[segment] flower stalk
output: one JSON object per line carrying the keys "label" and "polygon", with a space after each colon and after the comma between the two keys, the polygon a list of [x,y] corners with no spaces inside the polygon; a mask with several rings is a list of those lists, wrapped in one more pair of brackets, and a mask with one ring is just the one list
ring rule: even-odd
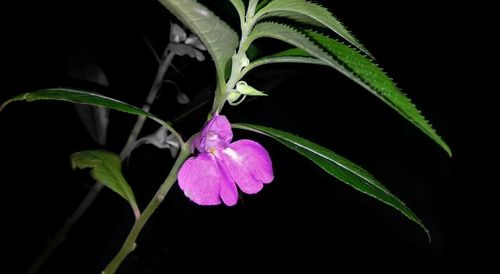
{"label": "flower stalk", "polygon": [[[72,228],[93,203],[104,187],[101,183],[96,182],[92,188],[72,214],[68,217],[63,225],[56,233],[52,241],[45,247],[43,251],[31,265],[26,272],[26,274],[36,274],[46,261],[51,255],[65,239],[67,235]],[[163,58],[159,61],[159,65],[155,79],[152,85],[142,109],[148,112],[153,104],[162,85],[166,73],[171,64],[172,61],[175,56],[174,52],[170,50],[170,44],[164,49]],[[128,157],[144,125],[146,118],[145,116],[139,116],[136,121],[130,133],[126,143],[120,153],[120,158],[123,160]],[[133,208],[134,216],[137,219],[141,213],[137,208]],[[179,134],[169,126],[168,128],[175,133],[180,143],[182,140]]]}

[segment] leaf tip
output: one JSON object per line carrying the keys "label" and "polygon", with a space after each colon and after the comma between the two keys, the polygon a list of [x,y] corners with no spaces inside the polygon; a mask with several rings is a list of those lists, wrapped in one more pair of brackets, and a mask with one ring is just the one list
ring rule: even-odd
{"label": "leaf tip", "polygon": [[5,107],[12,101],[10,100],[5,101],[3,104],[0,105],[0,112],[2,112]]}
{"label": "leaf tip", "polygon": [[444,147],[443,147],[447,153],[450,158],[454,157],[453,156],[453,154],[451,149],[448,145],[444,144]]}
{"label": "leaf tip", "polygon": [[429,230],[422,224],[421,225],[425,232],[426,233],[429,245],[432,243],[432,238]]}
{"label": "leaf tip", "polygon": [[79,152],[77,152],[70,155],[71,166],[73,170],[76,170],[78,167],[77,159]]}
{"label": "leaf tip", "polygon": [[408,218],[418,224],[424,231],[427,237],[429,245],[430,244],[432,243],[432,239],[431,234],[429,230],[419,218],[415,216],[412,216],[411,218],[407,215]]}
{"label": "leaf tip", "polygon": [[77,164],[73,159],[72,157],[71,159],[71,168],[74,170],[78,169],[77,168]]}
{"label": "leaf tip", "polygon": [[453,154],[451,149],[448,145],[442,138],[438,136],[438,138],[439,139],[435,140],[440,147],[445,151],[450,158],[452,158]]}
{"label": "leaf tip", "polygon": [[26,100],[27,96],[28,98],[29,93],[24,93],[9,99],[6,101],[1,105],[0,106],[0,112],[2,112],[5,107],[11,103],[15,101]]}

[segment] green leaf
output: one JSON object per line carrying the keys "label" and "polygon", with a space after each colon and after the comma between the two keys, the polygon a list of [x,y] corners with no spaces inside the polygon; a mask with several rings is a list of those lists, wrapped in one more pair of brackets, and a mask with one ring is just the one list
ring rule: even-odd
{"label": "green leaf", "polygon": [[335,18],[329,11],[329,10],[317,4],[302,0],[273,0],[259,11],[256,15],[257,20],[272,17],[284,17],[303,23],[327,28],[336,33],[350,43],[355,46],[368,55],[371,56],[367,49],[344,27],[342,23]]}
{"label": "green leaf", "polygon": [[357,76],[351,73],[351,72],[324,50],[313,42],[310,39],[300,32],[286,25],[272,22],[265,22],[256,25],[254,29],[244,44],[244,48],[246,48],[253,43],[256,39],[263,38],[270,38],[277,39],[290,44],[305,51],[301,53],[299,50],[295,50],[295,56],[311,56],[334,68],[348,77],[352,80],[366,86]]}
{"label": "green leaf", "polygon": [[91,168],[91,176],[97,181],[118,194],[123,198],[129,202],[136,215],[136,217],[139,212],[134,195],[129,185],[122,174],[121,169],[121,161],[118,155],[108,151],[102,150],[91,150],[74,153],[71,158],[73,169],[80,168],[80,169]]}
{"label": "green leaf", "polygon": [[437,143],[451,156],[451,150],[417,109],[411,102],[396,86],[391,79],[368,58],[355,50],[335,40],[311,31],[306,31],[307,36],[288,26],[271,22],[265,22],[255,26],[254,30],[248,38],[245,46],[249,45],[255,40],[262,37],[274,38],[288,43],[306,51],[302,54],[309,55],[322,61],[327,65],[335,69],[343,74],[369,91],[391,107],[426,134]]}
{"label": "green leaf", "polygon": [[410,219],[422,227],[427,234],[430,241],[430,235],[428,230],[420,220],[403,202],[390,192],[368,172],[350,161],[325,148],[305,139],[289,133],[275,129],[262,126],[247,124],[232,124],[234,128],[242,129],[251,131],[271,137],[289,148],[297,152],[310,160],[320,167],[329,174],[357,190],[375,198],[384,203],[393,207]]}
{"label": "green leaf", "polygon": [[271,0],[260,0],[257,6],[256,10],[258,11],[268,4]]}
{"label": "green leaf", "polygon": [[228,62],[234,53],[238,45],[239,39],[235,31],[231,28],[211,11],[204,6],[193,0],[159,0],[163,5],[195,34],[203,43],[214,60],[217,72],[218,82],[222,90],[225,83],[224,73]]}
{"label": "green leaf", "polygon": [[40,100],[53,100],[64,101],[88,105],[99,106],[137,115],[143,115],[170,129],[171,128],[166,122],[147,112],[141,109],[111,98],[97,94],[88,92],[70,89],[58,88],[56,89],[47,89],[21,94],[10,99],[0,106],[0,111],[2,111],[5,106],[12,102],[26,100],[24,101],[30,102]]}
{"label": "green leaf", "polygon": [[252,70],[260,66],[269,64],[284,63],[302,63],[306,64],[327,65],[322,61],[313,57],[302,50],[297,48],[284,51],[271,55],[260,58],[252,62],[247,66],[243,69],[240,75],[242,77],[247,73]]}
{"label": "green leaf", "polygon": [[402,93],[396,85],[377,65],[357,51],[333,39],[313,31],[307,31],[306,33],[312,40],[320,45],[339,61],[356,76],[365,88],[395,110],[402,116],[412,123],[437,143],[451,156],[451,150],[441,137],[440,137],[421,113],[406,95]]}
{"label": "green leaf", "polygon": [[243,0],[229,0],[235,8],[239,14],[240,22],[245,22],[245,12],[246,14],[245,4],[241,1]]}

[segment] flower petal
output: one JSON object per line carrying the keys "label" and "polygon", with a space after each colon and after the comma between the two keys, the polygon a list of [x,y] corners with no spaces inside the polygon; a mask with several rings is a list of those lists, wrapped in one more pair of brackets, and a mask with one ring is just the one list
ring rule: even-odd
{"label": "flower petal", "polygon": [[190,151],[193,154],[195,152],[195,148],[199,150],[200,152],[202,151],[201,144],[201,135],[200,133],[196,133],[193,137],[191,144]]}
{"label": "flower petal", "polygon": [[238,197],[236,187],[232,181],[227,178],[225,171],[221,169],[213,155],[208,153],[202,153],[197,156],[189,158],[181,168],[178,174],[179,187],[184,191],[184,194],[194,202],[200,205],[217,205],[221,203],[220,195],[222,197],[224,202],[228,205],[234,205],[237,201]]}
{"label": "flower petal", "polygon": [[225,179],[222,183],[221,185],[220,192],[220,196],[222,200],[227,206],[231,206],[235,205],[238,201],[238,191],[234,182],[230,178],[228,173],[223,163],[218,162],[220,172],[221,172]]}
{"label": "flower petal", "polygon": [[220,115],[215,115],[204,127],[201,133],[201,140],[199,148],[201,152],[207,152],[214,148],[217,149],[223,149],[229,145],[233,137],[232,129],[230,124],[226,116]]}
{"label": "flower petal", "polygon": [[240,140],[231,144],[219,154],[223,161],[230,175],[242,191],[248,194],[253,194],[258,192],[262,189],[263,185],[271,182],[274,177],[273,175],[272,162],[268,153],[259,143],[249,140]]}

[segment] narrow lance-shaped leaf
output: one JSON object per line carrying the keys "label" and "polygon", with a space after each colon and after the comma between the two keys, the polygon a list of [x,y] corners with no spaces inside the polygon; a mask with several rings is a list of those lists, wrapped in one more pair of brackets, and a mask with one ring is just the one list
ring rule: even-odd
{"label": "narrow lance-shaped leaf", "polygon": [[261,19],[272,17],[284,17],[303,23],[328,28],[365,53],[371,56],[367,49],[343,26],[343,24],[332,15],[329,10],[315,3],[302,0],[273,0],[259,11],[256,15],[256,18]]}
{"label": "narrow lance-shaped leaf", "polygon": [[136,217],[140,214],[134,195],[129,185],[122,174],[121,169],[121,161],[118,155],[108,151],[102,150],[90,150],[75,153],[71,156],[71,160],[73,168],[81,168],[79,169],[91,168],[91,176],[97,181],[112,190],[130,203]]}
{"label": "narrow lance-shaped leaf", "polygon": [[143,115],[170,129],[171,129],[170,125],[166,122],[151,114],[141,109],[111,98],[101,95],[93,93],[70,89],[58,88],[56,89],[45,89],[21,94],[10,99],[0,106],[0,111],[2,111],[9,103],[17,101],[27,101],[29,102],[41,100],[53,100],[70,102],[103,107],[137,115]]}
{"label": "narrow lance-shaped leaf", "polygon": [[256,11],[258,11],[267,5],[271,0],[260,0],[257,6]]}
{"label": "narrow lance-shaped leaf", "polygon": [[295,49],[286,50],[278,53],[263,57],[251,62],[250,64],[243,69],[240,75],[242,77],[247,73],[252,70],[260,66],[269,64],[286,63],[301,63],[306,64],[327,65],[322,61],[313,57],[302,50],[297,48],[293,48]]}
{"label": "narrow lance-shaped leaf", "polygon": [[376,96],[394,109],[437,143],[451,156],[451,150],[441,137],[440,137],[421,113],[405,94],[403,94],[392,80],[375,64],[372,61],[355,50],[331,38],[312,31],[306,31],[307,35],[331,54],[338,60],[364,83],[366,88]]}
{"label": "narrow lance-shaped leaf", "polygon": [[234,53],[238,45],[238,36],[235,31],[231,28],[211,11],[201,4],[194,0],[159,0],[163,5],[195,34],[203,43],[214,60],[217,72],[219,86],[225,84],[225,80],[224,73],[226,65]]}
{"label": "narrow lance-shaped leaf", "polygon": [[275,129],[262,126],[247,124],[233,124],[232,127],[252,131],[271,137],[289,148],[297,152],[307,158],[320,167],[329,174],[357,190],[375,198],[393,207],[423,228],[427,234],[430,240],[430,233],[421,221],[403,202],[390,192],[368,172],[355,164],[331,151],[312,142],[292,134]]}
{"label": "narrow lance-shaped leaf", "polygon": [[[302,49],[308,54],[322,61],[327,65],[337,70],[372,93],[394,109],[426,134],[442,147],[451,156],[451,150],[411,102],[396,86],[390,78],[369,59],[355,50],[350,48],[335,40],[311,31],[307,31],[307,36],[288,26],[271,22],[265,22],[257,25],[247,41],[246,46],[250,44],[256,39],[263,37],[274,38],[288,43]],[[310,40],[314,38],[314,42]]]}
{"label": "narrow lance-shaped leaf", "polygon": [[245,5],[242,0],[229,0],[235,8],[239,14],[240,22],[244,22],[245,18],[246,8],[245,10]]}

